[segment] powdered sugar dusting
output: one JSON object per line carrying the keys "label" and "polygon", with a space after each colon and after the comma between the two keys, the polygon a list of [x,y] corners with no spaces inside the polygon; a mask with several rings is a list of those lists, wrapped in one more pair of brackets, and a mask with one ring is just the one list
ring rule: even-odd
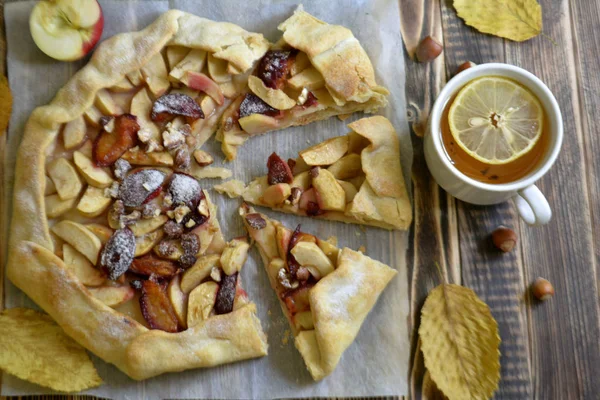
{"label": "powdered sugar dusting", "polygon": [[136,246],[135,238],[133,233],[128,227],[114,232],[107,242],[101,254],[100,262],[102,267],[106,268],[110,280],[116,280],[127,271],[134,258]]}
{"label": "powdered sugar dusting", "polygon": [[176,172],[173,176],[169,184],[168,191],[171,195],[173,200],[173,204],[181,205],[182,204],[188,205],[192,204],[193,208],[195,208],[195,204],[199,201],[201,193],[201,188],[197,180],[190,176]]}
{"label": "powdered sugar dusting", "polygon": [[166,175],[161,171],[150,169],[145,169],[129,175],[124,179],[119,189],[119,197],[127,207],[136,207],[141,206],[154,191],[160,188],[163,183]]}

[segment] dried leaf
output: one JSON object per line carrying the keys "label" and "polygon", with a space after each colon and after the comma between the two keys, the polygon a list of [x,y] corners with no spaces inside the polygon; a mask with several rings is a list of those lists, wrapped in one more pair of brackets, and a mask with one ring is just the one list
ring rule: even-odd
{"label": "dried leaf", "polygon": [[0,79],[0,136],[4,133],[8,125],[12,109],[12,103],[13,101],[12,96],[6,76],[1,76]]}
{"label": "dried leaf", "polygon": [[6,310],[0,314],[0,369],[19,378],[59,391],[68,392],[76,392],[99,386],[102,381],[83,347],[78,344],[71,338],[48,316],[33,310],[22,308],[14,308]]}
{"label": "dried leaf", "polygon": [[516,41],[524,41],[536,36],[542,32],[542,12],[541,7],[536,0],[454,0],[454,6],[459,16],[469,25],[482,32],[502,37]]}
{"label": "dried leaf", "polygon": [[497,388],[500,375],[499,350],[500,340],[497,323],[492,316],[488,306],[470,289],[455,284],[442,284],[431,291],[426,300],[421,313],[421,324],[419,330],[422,350],[426,367],[437,386],[450,399],[489,399]]}

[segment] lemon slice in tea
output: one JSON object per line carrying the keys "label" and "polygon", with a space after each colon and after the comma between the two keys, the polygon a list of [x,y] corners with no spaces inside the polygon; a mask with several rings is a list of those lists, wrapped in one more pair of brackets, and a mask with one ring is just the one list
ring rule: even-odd
{"label": "lemon slice in tea", "polygon": [[527,89],[509,79],[498,77],[483,77],[470,82],[461,89],[450,107],[448,118],[451,133],[458,144],[467,154],[480,161],[489,164],[506,164],[519,158],[531,151],[541,136],[543,125],[543,109],[538,99]]}

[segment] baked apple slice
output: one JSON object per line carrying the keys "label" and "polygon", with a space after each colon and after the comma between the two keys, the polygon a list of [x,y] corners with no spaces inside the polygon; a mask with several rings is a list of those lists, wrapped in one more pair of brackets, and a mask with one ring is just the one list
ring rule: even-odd
{"label": "baked apple slice", "polygon": [[137,139],[137,133],[140,127],[135,116],[128,114],[124,114],[115,118],[114,127],[113,132],[103,131],[99,134],[94,143],[93,154],[94,164],[99,167],[105,167],[110,166],[128,150],[136,145]]}

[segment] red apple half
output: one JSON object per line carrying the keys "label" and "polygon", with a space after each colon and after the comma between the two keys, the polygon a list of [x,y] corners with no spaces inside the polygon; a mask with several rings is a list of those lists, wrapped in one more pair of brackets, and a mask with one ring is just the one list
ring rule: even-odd
{"label": "red apple half", "polygon": [[47,55],[58,60],[67,61],[73,61],[81,58],[91,51],[100,38],[103,30],[104,22],[102,10],[97,0],[42,0],[36,4],[30,16],[30,30],[35,43]]}

